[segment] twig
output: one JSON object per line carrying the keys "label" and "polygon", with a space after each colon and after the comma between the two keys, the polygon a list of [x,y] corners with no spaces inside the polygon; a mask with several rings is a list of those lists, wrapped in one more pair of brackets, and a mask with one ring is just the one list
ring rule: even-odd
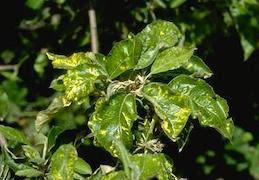
{"label": "twig", "polygon": [[18,67],[18,65],[0,65],[0,71],[4,71],[9,70],[17,71]]}
{"label": "twig", "polygon": [[90,26],[91,40],[91,47],[93,52],[96,53],[99,51],[98,35],[97,30],[96,15],[95,10],[90,3],[90,8],[88,12]]}

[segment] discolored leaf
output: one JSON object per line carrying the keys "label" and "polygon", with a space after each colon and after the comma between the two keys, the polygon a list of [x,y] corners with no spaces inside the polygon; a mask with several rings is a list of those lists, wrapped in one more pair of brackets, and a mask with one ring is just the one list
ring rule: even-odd
{"label": "discolored leaf", "polygon": [[106,68],[109,75],[111,79],[113,79],[117,77],[121,74],[126,71],[134,68],[138,61],[141,51],[142,47],[141,42],[137,37],[131,37],[131,38],[115,43],[112,49],[108,55],[107,57],[107,61]]}
{"label": "discolored leaf", "polygon": [[138,36],[141,41],[143,46],[141,53],[141,55],[137,65],[136,65],[135,69],[141,69],[146,67],[152,64],[160,49],[170,47],[175,45],[179,40],[181,36],[181,34],[178,28],[171,22],[160,20],[158,20],[146,26],[146,28],[136,35]]}
{"label": "discolored leaf", "polygon": [[32,168],[27,168],[29,169],[18,170],[15,174],[16,176],[25,177],[31,178],[36,177],[43,175],[44,174],[40,171],[36,169]]}
{"label": "discolored leaf", "polygon": [[115,171],[117,172],[112,172],[108,174],[107,175],[102,177],[101,180],[127,180],[128,179],[125,173],[123,172],[125,171]]}
{"label": "discolored leaf", "polygon": [[0,125],[0,132],[6,139],[18,142],[24,144],[29,144],[29,140],[27,138],[24,133],[14,128],[2,125]]}
{"label": "discolored leaf", "polygon": [[40,154],[37,149],[36,149],[32,146],[27,145],[23,145],[22,148],[26,157],[29,158],[29,161],[34,162],[39,164],[43,162],[45,161],[41,158]]}
{"label": "discolored leaf", "polygon": [[69,57],[61,55],[56,55],[51,53],[47,53],[48,56],[52,61],[54,68],[59,68],[68,70],[66,74],[60,76],[51,83],[51,87],[55,89],[64,93],[62,100],[64,106],[69,106],[72,102],[76,102],[77,104],[81,104],[88,101],[88,97],[90,93],[94,91],[94,84],[99,78],[108,76],[106,70],[105,62],[106,60],[104,56],[100,54],[88,53],[75,53]]}
{"label": "discolored leaf", "polygon": [[89,164],[81,158],[79,156],[75,164],[74,168],[75,172],[76,172],[83,175],[92,174],[92,170]]}
{"label": "discolored leaf", "polygon": [[71,144],[67,144],[59,147],[55,153],[53,155],[51,159],[51,175],[54,180],[69,180],[73,179],[74,171],[74,167],[76,162],[78,158],[77,156],[77,152],[74,146],[70,145]]}
{"label": "discolored leaf", "polygon": [[135,97],[131,94],[119,94],[112,96],[109,100],[105,101],[102,99],[97,103],[95,112],[92,115],[88,123],[89,127],[93,133],[99,144],[101,145],[114,156],[117,156],[117,151],[114,145],[114,139],[120,140],[127,148],[130,148],[132,144],[132,138],[131,128],[133,123],[137,118],[136,106]]}
{"label": "discolored leaf", "polygon": [[164,131],[168,137],[175,141],[177,137],[181,132],[185,125],[188,119],[191,112],[189,108],[188,108],[184,98],[178,94],[174,93],[168,86],[167,84],[159,83],[150,83],[143,88],[142,92],[145,98],[150,101],[153,105],[155,109],[156,114],[162,119],[162,123],[161,125]]}
{"label": "discolored leaf", "polygon": [[64,105],[63,104],[62,99],[61,97],[57,97],[53,99],[53,100],[46,110],[40,111],[37,115],[35,123],[36,130],[38,131],[42,128],[45,123],[49,122],[56,113],[62,109]]}
{"label": "discolored leaf", "polygon": [[189,61],[185,64],[183,65],[183,69],[184,68],[189,71],[189,72],[193,74],[192,75],[193,77],[197,77],[208,78],[212,76],[213,74],[209,67],[204,63],[202,59],[197,56],[192,56]]}
{"label": "discolored leaf", "polygon": [[154,63],[151,68],[151,74],[155,74],[168,71],[169,70],[173,70],[178,68],[182,66],[187,63],[193,54],[194,48],[189,48],[175,47],[171,47],[173,48],[169,48],[161,52],[156,58]]}
{"label": "discolored leaf", "polygon": [[163,153],[158,153],[156,154],[136,154],[131,156],[130,159],[132,163],[136,164],[138,168],[140,173],[140,177],[139,178],[140,180],[144,180],[148,179],[157,178],[158,180],[162,180],[173,179],[172,176],[172,164],[168,161]]}
{"label": "discolored leaf", "polygon": [[186,75],[180,75],[174,79],[169,83],[169,86],[172,90],[176,91],[189,100],[189,106],[192,111],[192,115],[194,118],[198,118],[201,125],[208,126],[216,129],[225,137],[229,139],[232,137],[234,127],[232,119],[228,119],[228,113],[229,109],[226,100],[222,98],[215,94],[211,86],[208,85],[204,80],[192,78]]}
{"label": "discolored leaf", "polygon": [[62,69],[66,69],[67,70],[72,69],[78,66],[79,65],[87,63],[90,64],[92,63],[92,59],[96,58],[95,57],[94,53],[86,53],[78,52],[80,53],[75,53],[68,57],[63,55],[58,55],[48,52],[47,51],[47,55],[50,60],[52,60],[52,64],[54,68]]}

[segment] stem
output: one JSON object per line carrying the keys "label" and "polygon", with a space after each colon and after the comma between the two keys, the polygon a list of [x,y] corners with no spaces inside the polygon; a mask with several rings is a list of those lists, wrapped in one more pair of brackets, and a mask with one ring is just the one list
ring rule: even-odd
{"label": "stem", "polygon": [[45,138],[44,147],[43,148],[43,152],[42,159],[44,159],[45,160],[48,147],[48,142],[47,138]]}
{"label": "stem", "polygon": [[16,72],[18,69],[18,65],[0,65],[0,71],[12,70]]}
{"label": "stem", "polygon": [[90,1],[90,8],[88,12],[90,26],[91,42],[91,48],[94,53],[97,53],[99,49],[98,36],[97,30],[96,15],[95,10],[92,6]]}

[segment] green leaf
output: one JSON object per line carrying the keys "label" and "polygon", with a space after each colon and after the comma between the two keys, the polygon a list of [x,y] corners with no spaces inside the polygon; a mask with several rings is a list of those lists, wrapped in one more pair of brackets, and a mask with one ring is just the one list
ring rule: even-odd
{"label": "green leaf", "polygon": [[29,161],[34,162],[39,164],[43,162],[45,161],[41,158],[39,151],[38,153],[38,150],[31,146],[27,145],[23,145],[22,148],[26,157],[29,158]]}
{"label": "green leaf", "polygon": [[51,175],[54,180],[69,180],[73,179],[74,171],[74,167],[78,158],[77,156],[77,152],[74,146],[70,145],[71,144],[67,144],[59,147],[55,153],[53,155],[51,159]]}
{"label": "green leaf", "polygon": [[259,15],[258,11],[259,7],[259,2],[255,0],[248,0],[242,1],[236,0],[232,0],[230,5],[229,6],[230,12],[240,37],[241,46],[242,46],[244,54],[244,60],[248,60],[248,59],[252,54],[256,48],[259,48],[258,40],[259,38],[258,32],[259,24]]}
{"label": "green leaf", "polygon": [[130,158],[131,162],[136,164],[139,169],[140,175],[140,180],[144,180],[151,179],[156,177],[159,180],[163,180],[172,179],[172,164],[168,161],[163,153],[159,153],[155,154],[136,154],[131,156]]}
{"label": "green leaf", "polygon": [[131,38],[115,43],[112,49],[108,55],[107,58],[107,63],[106,65],[107,71],[111,79],[113,79],[117,77],[124,72],[128,70],[133,69],[136,65],[138,61],[141,52],[142,46],[140,40],[136,37],[131,37]]}
{"label": "green leaf", "polygon": [[45,124],[51,120],[56,113],[62,109],[64,105],[63,104],[61,97],[57,97],[53,99],[53,100],[46,110],[40,111],[37,115],[35,123],[36,130],[39,131],[40,131],[44,124]]}
{"label": "green leaf", "polygon": [[24,133],[14,128],[1,125],[0,126],[0,132],[6,139],[18,142],[24,144],[29,144],[29,140],[27,138]]}
{"label": "green leaf", "polygon": [[29,169],[18,170],[15,174],[16,176],[25,177],[31,178],[36,177],[43,175],[44,174],[40,171],[33,168],[29,168]]}
{"label": "green leaf", "polygon": [[168,71],[169,70],[173,70],[178,68],[182,66],[187,63],[192,56],[194,51],[194,48],[176,47],[171,47],[173,48],[169,48],[161,52],[156,58],[154,63],[151,68],[151,74],[155,74]]}
{"label": "green leaf", "polygon": [[33,66],[34,69],[39,76],[42,77],[45,71],[46,66],[48,65],[48,61],[46,56],[45,53],[40,53],[37,57]]}
{"label": "green leaf", "polygon": [[81,158],[79,156],[75,164],[74,168],[75,172],[76,172],[83,175],[92,174],[92,170],[89,164]]}
{"label": "green leaf", "polygon": [[4,90],[0,87],[0,121],[2,121],[8,113],[9,109],[9,102],[8,97]]}
{"label": "green leaf", "polygon": [[197,56],[192,56],[189,61],[185,64],[183,65],[183,69],[184,68],[189,71],[189,72],[192,73],[193,78],[194,77],[199,77],[208,78],[212,76],[213,74],[209,67],[204,63],[202,59]]}
{"label": "green leaf", "polygon": [[170,2],[170,7],[173,8],[177,8],[186,2],[186,0],[173,0],[171,1]]}
{"label": "green leaf", "polygon": [[186,75],[181,75],[173,79],[169,84],[170,88],[175,91],[181,94],[183,97],[188,98],[189,103],[189,107],[190,107],[192,111],[192,115],[194,118],[198,118],[201,125],[208,126],[214,128],[220,132],[223,136],[229,139],[232,137],[234,127],[232,119],[228,119],[228,113],[229,109],[226,100],[222,98],[215,94],[211,86],[208,85],[204,80],[192,78]]}
{"label": "green leaf", "polygon": [[89,127],[94,134],[98,142],[101,145],[113,155],[117,157],[117,151],[114,145],[114,139],[120,140],[127,148],[130,148],[132,144],[132,138],[133,140],[131,129],[133,122],[137,119],[136,104],[135,97],[131,94],[118,94],[113,96],[107,101],[100,99],[96,106],[96,110],[92,115],[88,123]]}
{"label": "green leaf", "polygon": [[167,84],[159,83],[150,83],[143,88],[142,92],[144,97],[153,104],[156,113],[162,121],[161,125],[164,131],[168,137],[175,141],[177,137],[181,132],[185,125],[189,117],[190,113],[191,113],[189,108],[188,108],[184,98],[178,94],[174,93],[168,86]]}
{"label": "green leaf", "polygon": [[48,149],[51,150],[55,145],[57,137],[63,132],[64,132],[65,129],[55,126],[57,127],[53,127],[50,131],[48,135]]}
{"label": "green leaf", "polygon": [[181,34],[179,30],[175,24],[171,22],[159,20],[158,20],[146,26],[141,32],[137,34],[137,37],[141,40],[143,47],[142,49],[140,58],[137,65],[136,65],[135,69],[141,69],[146,67],[152,64],[160,49],[170,47],[175,45],[179,40],[181,36]]}
{"label": "green leaf", "polygon": [[251,166],[249,168],[249,173],[256,179],[258,179],[259,177],[258,166],[259,168],[259,145],[258,143],[254,150],[253,160],[252,158],[251,161]]}
{"label": "green leaf", "polygon": [[39,9],[43,6],[44,2],[44,0],[27,0],[25,4],[27,4],[25,5],[34,10],[38,10]]}
{"label": "green leaf", "polygon": [[117,172],[112,172],[108,174],[107,175],[102,177],[101,180],[127,180],[128,179],[125,173],[123,172],[125,171],[115,171]]}

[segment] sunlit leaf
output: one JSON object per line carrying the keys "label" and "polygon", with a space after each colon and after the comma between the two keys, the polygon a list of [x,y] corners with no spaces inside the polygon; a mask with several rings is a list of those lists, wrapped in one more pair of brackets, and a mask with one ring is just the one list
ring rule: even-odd
{"label": "sunlit leaf", "polygon": [[229,139],[232,137],[234,127],[232,119],[228,119],[228,111],[229,109],[226,100],[222,98],[215,94],[211,86],[208,85],[204,80],[192,78],[186,75],[181,75],[170,81],[169,85],[172,90],[176,91],[189,100],[189,106],[192,111],[192,116],[199,119],[200,124],[204,126],[208,126],[216,129],[225,137]]}
{"label": "sunlit leaf", "polygon": [[180,95],[175,93],[169,88],[167,84],[159,83],[151,83],[143,87],[143,93],[144,97],[152,103],[158,116],[162,119],[162,121],[161,125],[164,131],[167,135],[170,138],[175,141],[177,137],[181,132],[185,125],[188,119],[191,112],[189,108],[186,105],[185,99],[181,96]]}
{"label": "sunlit leaf", "polygon": [[160,49],[173,46],[178,42],[181,36],[181,34],[178,28],[171,22],[159,20],[158,20],[148,25],[139,33],[137,35],[141,41],[143,46],[141,53],[141,55],[137,65],[136,65],[135,69],[141,69],[151,65],[158,53]]}
{"label": "sunlit leaf", "polygon": [[114,139],[120,140],[127,148],[131,148],[133,137],[132,138],[131,128],[133,123],[137,118],[136,106],[135,97],[131,94],[118,94],[113,96],[107,101],[103,101],[97,105],[95,111],[89,120],[88,124],[91,130],[94,134],[99,144],[101,145],[113,155],[117,157],[117,151],[114,146]]}
{"label": "sunlit leaf", "polygon": [[55,153],[53,155],[51,159],[51,175],[53,179],[58,180],[69,180],[73,179],[74,171],[74,167],[76,162],[78,158],[77,156],[77,152],[74,146],[70,145],[71,144],[67,144],[59,147]]}
{"label": "sunlit leaf", "polygon": [[169,70],[173,70],[178,68],[182,66],[187,63],[193,54],[194,48],[188,48],[176,47],[172,47],[161,52],[156,58],[154,63],[151,68],[151,74],[155,74],[168,71]]}
{"label": "sunlit leaf", "polygon": [[94,54],[92,53],[86,53],[78,52],[80,53],[75,53],[68,57],[63,55],[58,55],[48,52],[47,55],[50,60],[52,60],[52,64],[54,68],[62,69],[66,69],[66,70],[75,68],[76,67],[81,64],[85,64],[86,63],[90,64],[92,63],[92,59],[94,59]]}

